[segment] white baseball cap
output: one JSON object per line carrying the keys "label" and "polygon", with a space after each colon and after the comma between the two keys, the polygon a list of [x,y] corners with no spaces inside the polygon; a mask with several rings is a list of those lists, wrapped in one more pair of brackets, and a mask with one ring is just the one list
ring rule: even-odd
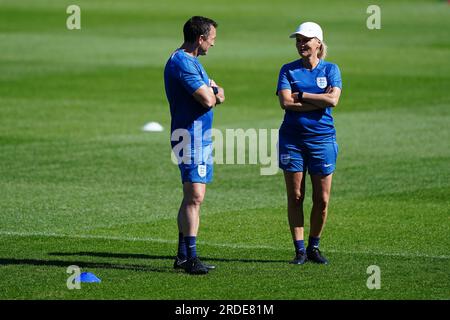
{"label": "white baseball cap", "polygon": [[321,28],[317,23],[311,22],[305,22],[301,24],[300,24],[296,31],[290,35],[290,38],[295,38],[297,34],[300,34],[306,37],[311,38],[315,37],[319,39],[321,41],[323,41],[323,32]]}

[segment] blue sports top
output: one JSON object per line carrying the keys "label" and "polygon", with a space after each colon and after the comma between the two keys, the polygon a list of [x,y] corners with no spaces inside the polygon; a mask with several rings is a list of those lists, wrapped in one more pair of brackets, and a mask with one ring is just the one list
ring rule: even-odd
{"label": "blue sports top", "polygon": [[[166,64],[164,71],[164,78],[166,95],[170,106],[171,120],[171,133],[177,129],[187,129],[191,135],[191,142],[193,142],[192,134],[194,133],[194,121],[198,121],[196,128],[196,134],[199,133],[197,129],[200,121],[202,128],[202,137],[194,137],[197,139],[202,139],[203,143],[210,143],[211,139],[210,135],[204,139],[204,133],[212,128],[213,112],[212,108],[209,109],[202,106],[192,95],[198,88],[205,84],[209,87],[209,77],[201,64],[197,58],[186,53],[181,49],[177,49],[170,57]],[[172,147],[179,142],[172,141]]]}
{"label": "blue sports top", "polygon": [[[299,91],[316,94],[320,94],[325,92],[328,86],[342,88],[342,83],[340,71],[337,65],[326,61],[320,60],[317,66],[311,70],[304,68],[301,59],[284,65],[280,71],[277,89],[277,95],[279,90],[288,89],[294,93]],[[335,130],[331,106],[320,110],[301,112],[286,110],[283,123],[281,129],[299,136],[305,140],[313,140],[330,137],[335,135]]]}

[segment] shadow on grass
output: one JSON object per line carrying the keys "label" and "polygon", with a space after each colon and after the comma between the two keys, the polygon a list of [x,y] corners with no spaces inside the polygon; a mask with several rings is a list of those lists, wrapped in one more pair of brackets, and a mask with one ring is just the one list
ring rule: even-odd
{"label": "shadow on grass", "polygon": [[171,268],[155,268],[150,266],[130,264],[124,264],[102,263],[80,261],[76,261],[72,260],[68,261],[54,260],[27,259],[6,258],[0,258],[0,265],[23,265],[46,266],[67,267],[71,265],[75,265],[81,268],[94,268],[105,269],[128,270],[150,272],[173,272]]}
{"label": "shadow on grass", "polygon": [[[169,260],[173,261],[175,256],[154,255],[142,254],[120,253],[99,252],[50,252],[49,255],[54,256],[86,256],[95,257],[110,258],[133,259],[146,259]],[[234,259],[220,258],[210,258],[205,256],[201,256],[200,259],[207,261],[232,262],[258,263],[283,263],[288,260],[255,259],[246,259],[238,258]]]}

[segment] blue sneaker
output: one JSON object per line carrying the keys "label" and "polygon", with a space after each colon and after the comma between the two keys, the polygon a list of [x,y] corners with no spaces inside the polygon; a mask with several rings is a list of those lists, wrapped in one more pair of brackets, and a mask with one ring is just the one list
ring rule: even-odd
{"label": "blue sneaker", "polygon": [[322,264],[328,264],[328,260],[324,257],[322,255],[319,249],[315,247],[311,248],[313,249],[307,249],[307,260],[315,263]]}
{"label": "blue sneaker", "polygon": [[203,274],[207,274],[209,270],[199,259],[200,258],[197,257],[190,259],[186,262],[186,266],[185,271],[190,274],[197,275]]}
{"label": "blue sneaker", "polygon": [[177,256],[175,259],[173,267],[175,269],[185,269],[187,264],[187,259],[181,259]]}
{"label": "blue sneaker", "polygon": [[297,252],[295,257],[294,258],[290,263],[291,264],[301,265],[305,263],[307,260],[307,256],[305,252],[303,251],[299,251],[301,252]]}
{"label": "blue sneaker", "polygon": [[[175,269],[181,269],[185,270],[186,269],[188,264],[188,260],[186,259],[181,259],[177,256],[175,259],[173,267]],[[210,270],[217,268],[213,265],[207,264],[202,262],[203,265],[209,270]]]}

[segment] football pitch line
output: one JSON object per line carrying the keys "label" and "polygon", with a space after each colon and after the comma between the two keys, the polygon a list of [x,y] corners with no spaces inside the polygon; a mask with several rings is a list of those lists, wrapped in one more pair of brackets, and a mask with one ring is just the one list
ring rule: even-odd
{"label": "football pitch line", "polygon": [[[118,241],[147,242],[163,243],[172,244],[176,244],[178,240],[172,240],[156,238],[138,237],[124,237],[116,236],[94,235],[79,235],[63,234],[47,232],[27,232],[5,231],[0,230],[0,236],[25,237],[45,237],[81,239],[115,240]],[[450,256],[446,255],[439,255],[439,256],[420,253],[406,253],[361,251],[344,251],[329,249],[326,252],[335,253],[361,255],[367,255],[388,256],[395,257],[414,258],[421,257],[419,258],[441,259],[446,260],[450,259]],[[205,242],[199,241],[199,244],[215,247],[220,247],[236,249],[263,249],[288,251],[292,251],[291,248],[277,247],[273,246],[255,245],[223,243]]]}

